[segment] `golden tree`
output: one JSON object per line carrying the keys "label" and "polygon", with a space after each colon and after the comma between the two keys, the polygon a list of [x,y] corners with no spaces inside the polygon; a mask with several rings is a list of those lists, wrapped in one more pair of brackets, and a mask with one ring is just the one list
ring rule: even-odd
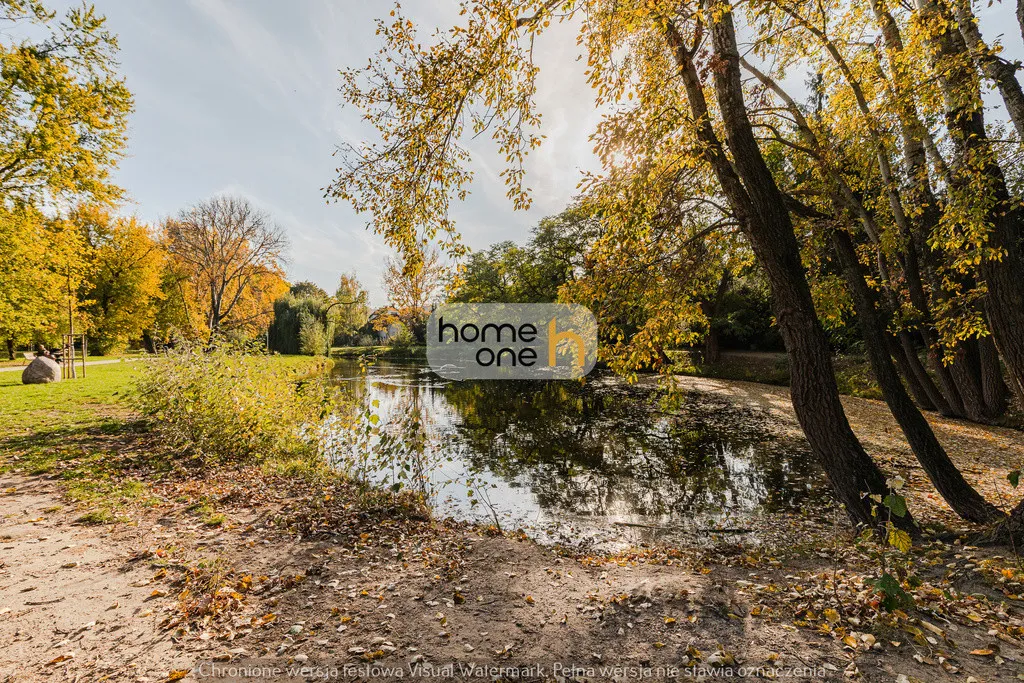
{"label": "golden tree", "polygon": [[242,331],[248,334],[265,330],[273,315],[273,302],[288,290],[282,267],[288,243],[283,231],[273,223],[269,215],[255,208],[244,198],[218,196],[181,211],[178,216],[165,222],[162,237],[166,249],[174,262],[174,270],[182,275],[176,284],[193,329],[212,336],[222,331]]}

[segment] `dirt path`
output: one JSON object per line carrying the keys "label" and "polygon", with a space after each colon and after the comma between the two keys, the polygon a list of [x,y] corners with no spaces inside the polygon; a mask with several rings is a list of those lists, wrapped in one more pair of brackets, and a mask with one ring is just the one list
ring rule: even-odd
{"label": "dirt path", "polygon": [[[341,524],[307,539],[273,522],[290,501],[286,494],[271,494],[258,508],[224,505],[227,521],[219,528],[207,527],[166,496],[129,522],[106,526],[76,525],[49,479],[6,476],[0,498],[0,677],[7,681],[326,680],[315,676],[286,676],[288,666],[326,664],[336,680],[381,679],[390,666],[425,676],[425,666],[542,665],[549,680],[555,665],[583,667],[575,673],[591,680],[625,680],[638,672],[657,677],[657,666],[734,667],[775,667],[779,680],[849,680],[844,672],[857,672],[866,681],[967,681],[1015,680],[1023,661],[1020,650],[1003,645],[1000,667],[965,652],[987,641],[983,627],[973,634],[960,627],[955,636],[961,650],[952,674],[937,665],[934,653],[901,637],[899,647],[851,649],[828,635],[794,627],[781,611],[792,598],[782,598],[776,619],[757,588],[779,583],[797,567],[767,569],[745,566],[741,552],[706,570],[695,557],[657,564],[626,558],[604,562],[568,558],[530,542],[481,535],[476,530],[425,523],[418,526]],[[214,666],[245,665],[281,667],[275,677],[230,678],[210,676]],[[601,672],[609,664],[634,668]]]}
{"label": "dirt path", "polygon": [[[128,359],[113,359],[94,361],[88,361],[85,363],[86,367],[119,363],[126,362],[135,362],[141,359],[133,358]],[[6,366],[0,366],[0,372],[7,372],[24,371],[25,367],[27,367],[27,363],[22,365]],[[80,368],[81,366],[80,362],[75,365]]]}
{"label": "dirt path", "polygon": [[169,664],[181,658],[158,627],[148,600],[153,590],[148,584],[148,574],[126,562],[142,540],[143,532],[133,527],[101,528],[71,524],[68,516],[54,509],[62,505],[52,486],[40,480],[3,478],[4,495],[0,499],[0,603],[0,675],[12,680],[64,679],[60,673],[79,669],[132,681],[158,670],[165,679]]}
{"label": "dirt path", "polygon": [[[933,542],[914,559],[922,582],[908,615],[882,614],[866,581],[879,570],[819,518],[822,511],[767,522],[777,526],[783,548],[768,553],[730,545],[684,549],[645,548],[617,557],[585,557],[473,528],[353,504],[352,491],[319,489],[252,468],[146,478],[144,496],[120,509],[115,524],[87,525],[76,522],[83,512],[61,494],[60,478],[70,472],[70,453],[101,451],[125,460],[128,476],[151,476],[131,464],[159,446],[140,432],[95,429],[39,446],[62,451],[49,475],[0,474],[0,681],[381,680],[396,666],[409,676],[490,680],[490,675],[461,675],[468,664],[544,666],[544,681],[574,665],[579,680],[657,680],[659,667],[690,667],[678,680],[726,680],[754,668],[777,679],[914,683],[1024,681],[1024,593],[1011,556],[960,544]],[[1016,496],[1005,482],[1006,462],[1024,460],[1024,433],[928,416],[955,461],[994,498]],[[874,456],[909,479],[915,512],[941,520],[946,507],[930,491],[883,403],[852,398],[844,400],[853,427]],[[800,438],[786,387],[697,378],[679,378],[684,388],[714,393],[770,414],[778,434]],[[211,676],[213,667],[254,665],[276,667],[274,676]],[[288,677],[288,666],[327,665],[317,672]]]}

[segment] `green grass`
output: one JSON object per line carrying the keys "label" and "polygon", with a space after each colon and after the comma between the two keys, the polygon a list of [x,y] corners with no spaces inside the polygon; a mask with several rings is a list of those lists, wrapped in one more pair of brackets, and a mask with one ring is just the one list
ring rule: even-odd
{"label": "green grass", "polygon": [[[22,385],[20,372],[0,372],[0,414],[4,418],[0,423],[0,438],[27,431],[44,432],[60,429],[94,427],[109,421],[112,413],[122,413],[127,411],[120,401],[130,391],[133,380],[144,366],[144,361],[128,362],[87,367],[86,377],[42,385]],[[299,376],[319,371],[317,359],[311,357],[278,355],[273,358],[284,367],[294,370]]]}
{"label": "green grass", "polygon": [[[78,520],[82,523],[99,524],[117,521],[120,511],[129,505],[154,503],[148,485],[140,479],[140,472],[156,472],[170,464],[154,454],[138,449],[132,435],[139,435],[130,408],[125,400],[145,361],[88,367],[86,377],[41,385],[22,385],[20,372],[0,372],[0,472],[15,470],[27,475],[45,475],[59,479],[67,499],[85,512]],[[328,361],[302,356],[275,356],[276,362],[295,371],[296,379],[320,371]],[[222,523],[223,517],[211,509],[202,514],[203,523],[214,525]]]}
{"label": "green grass", "polygon": [[421,345],[403,346],[379,346],[361,346],[331,347],[331,357],[352,358],[366,356],[372,356],[388,358],[426,358],[426,346]]}
{"label": "green grass", "polygon": [[[711,364],[699,364],[697,355],[687,351],[668,351],[669,356],[676,364],[675,371],[680,374],[718,379],[745,381],[787,387],[790,383],[788,360],[784,354],[774,353],[723,353],[719,362]],[[867,361],[859,355],[840,355],[833,359],[836,380],[841,394],[858,397],[881,400],[882,396]]]}
{"label": "green grass", "polygon": [[138,362],[87,367],[86,377],[49,384],[22,385],[20,372],[0,372],[0,413],[5,417],[0,426],[0,437],[31,430],[44,432],[59,429],[99,425],[108,419],[110,410],[129,389],[133,378],[142,365]]}

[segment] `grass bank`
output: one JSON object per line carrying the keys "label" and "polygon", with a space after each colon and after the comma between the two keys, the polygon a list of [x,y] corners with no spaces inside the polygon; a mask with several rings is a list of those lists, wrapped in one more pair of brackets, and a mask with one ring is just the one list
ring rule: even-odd
{"label": "grass bank", "polygon": [[331,352],[331,357],[344,358],[350,358],[373,357],[399,359],[426,359],[426,346],[421,345],[405,346],[395,346],[379,345],[377,346],[366,346],[332,347]]}
{"label": "grass bank", "polygon": [[[178,465],[175,454],[139,424],[127,398],[145,368],[145,359],[135,362],[124,362],[90,367],[86,377],[49,384],[22,385],[19,372],[0,373],[0,473],[17,472],[31,476],[46,476],[57,482],[84,522],[103,523],[114,521],[130,506],[152,500],[152,483],[160,480]],[[291,373],[297,382],[326,370],[331,361],[302,356],[271,356],[270,362]],[[201,509],[213,520],[217,515],[204,500]]]}
{"label": "grass bank", "polygon": [[[751,382],[780,386],[789,386],[791,379],[787,354],[780,352],[722,351],[719,362],[707,364],[701,362],[699,353],[681,350],[668,352],[669,357],[676,363],[675,372],[682,375]],[[882,396],[868,362],[863,356],[850,354],[835,356],[833,361],[837,383],[841,394],[863,398],[881,400]]]}

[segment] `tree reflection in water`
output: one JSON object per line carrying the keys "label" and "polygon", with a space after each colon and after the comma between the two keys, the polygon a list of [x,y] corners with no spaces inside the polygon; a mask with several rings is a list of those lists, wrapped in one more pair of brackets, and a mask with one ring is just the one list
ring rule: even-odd
{"label": "tree reflection in water", "polygon": [[417,413],[439,471],[435,479],[440,508],[457,516],[487,517],[468,506],[465,488],[452,483],[473,475],[486,482],[489,500],[505,519],[520,525],[531,521],[590,526],[612,522],[649,525],[734,523],[759,512],[780,512],[798,508],[807,498],[819,476],[806,449],[798,444],[783,444],[770,435],[763,416],[707,394],[691,394],[667,410],[655,390],[628,385],[613,377],[593,373],[585,384],[567,381],[507,381],[445,382],[421,363],[382,361],[371,364],[364,379],[355,361],[338,362],[334,376],[363,400],[379,399],[384,422]]}

